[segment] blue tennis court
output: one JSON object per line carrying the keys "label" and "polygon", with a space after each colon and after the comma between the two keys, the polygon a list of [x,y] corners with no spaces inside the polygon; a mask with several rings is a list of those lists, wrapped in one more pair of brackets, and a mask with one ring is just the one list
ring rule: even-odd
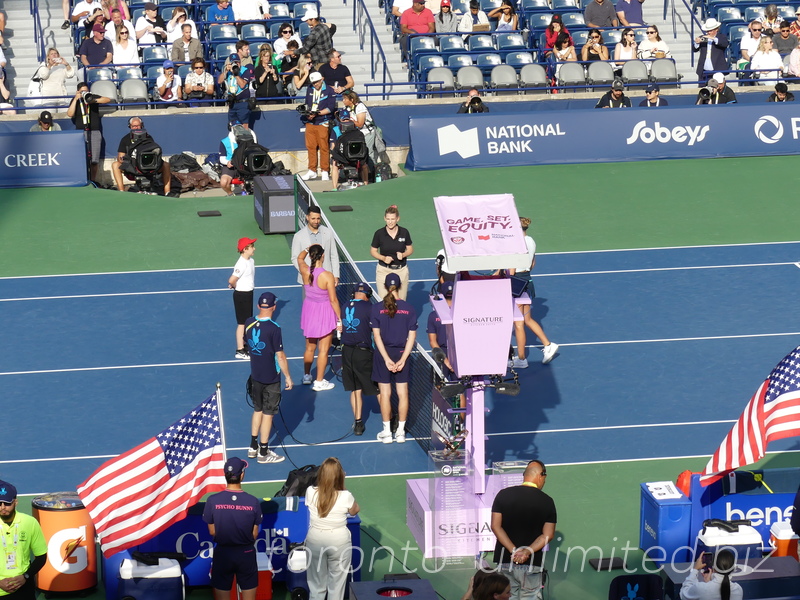
{"label": "blue tennis court", "polygon": [[[522,391],[518,397],[488,395],[487,456],[490,461],[547,456],[551,464],[711,455],[761,380],[800,338],[800,322],[795,299],[800,280],[800,242],[668,249],[542,254],[537,259],[534,315],[562,350],[549,366],[538,364],[539,350],[529,347],[530,368],[520,372]],[[249,441],[250,408],[245,401],[246,362],[233,360],[233,309],[226,283],[230,268],[0,279],[0,316],[5,328],[0,343],[0,377],[6,402],[5,417],[15,430],[27,432],[0,460],[4,476],[26,494],[73,488],[104,460],[146,440],[211,394],[217,381],[221,383],[228,453],[241,453]],[[427,473],[428,459],[416,443],[386,446],[374,440],[381,425],[376,401],[367,401],[367,433],[362,437],[352,436],[349,397],[340,384],[331,392],[315,393],[306,385],[285,393],[275,433],[290,461],[277,465],[257,465],[250,477],[253,481],[284,480],[289,469],[336,455],[347,464],[348,475]],[[259,267],[255,282],[280,297],[276,321],[283,326],[285,346],[294,378],[299,380],[303,339],[299,327],[301,293],[293,266]],[[418,337],[426,347],[427,292],[435,276],[433,258],[413,260],[410,300],[420,312]],[[770,450],[798,449],[796,440],[772,443]],[[371,264],[359,265],[369,277],[375,273]]]}

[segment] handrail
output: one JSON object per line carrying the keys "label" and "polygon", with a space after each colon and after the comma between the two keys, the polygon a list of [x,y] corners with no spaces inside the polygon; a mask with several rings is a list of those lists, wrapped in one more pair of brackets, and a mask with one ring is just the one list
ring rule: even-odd
{"label": "handrail", "polygon": [[44,36],[39,11],[38,0],[29,0],[30,12],[33,18],[34,30],[34,42],[37,48],[37,52],[38,62],[44,62],[45,58]]}
{"label": "handrail", "polygon": [[376,68],[382,63],[382,84],[393,83],[388,67],[386,56],[379,39],[373,22],[363,0],[354,0],[353,5],[353,31],[357,34],[360,50],[364,51],[365,39],[368,35],[370,46],[369,53],[370,59],[371,79],[375,80]]}
{"label": "handrail", "polygon": [[[687,0],[681,0],[687,10],[690,17],[690,41],[693,45],[695,37],[694,34],[695,25],[696,23],[701,32],[702,30],[702,24],[695,14],[694,12],[687,2]],[[696,52],[692,51],[691,56],[691,66],[694,67],[695,65],[695,53]],[[694,50],[693,46],[691,50]],[[674,26],[673,29],[674,32]]]}

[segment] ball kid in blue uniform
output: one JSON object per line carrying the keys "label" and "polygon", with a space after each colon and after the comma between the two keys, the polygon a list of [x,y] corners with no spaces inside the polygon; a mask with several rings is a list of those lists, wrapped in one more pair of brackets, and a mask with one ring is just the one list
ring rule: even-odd
{"label": "ball kid in blue uniform", "polygon": [[341,334],[342,350],[342,380],[345,390],[350,391],[350,397],[354,418],[354,434],[358,436],[363,435],[365,427],[362,417],[363,395],[378,395],[378,389],[372,379],[373,359],[373,350],[372,331],[370,320],[372,306],[369,301],[372,291],[368,284],[361,282],[357,286],[352,299],[344,307],[342,314],[343,329]]}

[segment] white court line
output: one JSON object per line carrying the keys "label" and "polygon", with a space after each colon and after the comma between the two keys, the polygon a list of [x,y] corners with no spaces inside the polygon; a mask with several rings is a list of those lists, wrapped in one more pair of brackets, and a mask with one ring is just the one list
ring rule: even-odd
{"label": "white court line", "polygon": [[[84,273],[53,274],[45,275],[37,275],[15,276],[0,277],[0,281],[5,280],[28,279],[36,279],[62,277],[75,277],[92,276],[115,275],[143,274],[158,273],[188,272],[201,271],[213,271],[218,270],[231,271],[233,266],[226,266],[224,267],[209,267],[189,268],[167,269],[143,270],[108,272]],[[294,267],[290,264],[278,264],[276,265],[256,265],[256,269],[263,269],[273,267]]]}
{"label": "white court line", "polygon": [[[114,370],[172,367],[195,366],[240,363],[246,362],[236,359],[231,360],[167,363],[91,367],[24,371],[0,372],[0,376],[50,374],[60,373]],[[782,332],[778,333],[750,334],[737,335],[650,339],[583,342],[569,342],[559,343],[559,346],[568,347],[590,346],[624,344],[636,344],[716,340],[731,339],[743,339],[773,337],[798,336],[800,332]],[[288,360],[303,360],[302,356],[288,357]],[[527,345],[526,348],[541,348],[541,345]]]}
{"label": "white court line", "polygon": [[[222,292],[230,292],[230,288],[213,288],[209,289],[179,290],[144,291],[113,293],[50,296],[7,298],[0,298],[0,302],[29,301],[78,299],[116,297],[154,295],[197,293]],[[294,288],[298,288],[301,284],[293,284],[291,285],[276,285],[260,287],[256,287],[255,290],[264,290]]]}

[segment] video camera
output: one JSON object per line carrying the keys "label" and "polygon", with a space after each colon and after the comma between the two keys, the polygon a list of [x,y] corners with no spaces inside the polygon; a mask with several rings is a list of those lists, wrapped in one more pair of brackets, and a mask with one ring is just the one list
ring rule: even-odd
{"label": "video camera", "polygon": [[482,99],[478,96],[474,96],[469,99],[467,109],[467,113],[484,113],[485,109]]}
{"label": "video camera", "polygon": [[712,95],[717,91],[716,86],[710,85],[699,89],[698,94],[697,104],[708,104]]}
{"label": "video camera", "polygon": [[301,104],[296,107],[296,111],[300,114],[301,120],[303,123],[307,123],[311,121],[316,117],[318,113],[310,111],[306,104]]}
{"label": "video camera", "polygon": [[156,193],[155,189],[160,182],[163,188],[163,182],[157,181],[163,167],[162,149],[144,129],[130,131],[133,142],[129,156],[130,164],[133,169],[136,189],[142,193]]}

